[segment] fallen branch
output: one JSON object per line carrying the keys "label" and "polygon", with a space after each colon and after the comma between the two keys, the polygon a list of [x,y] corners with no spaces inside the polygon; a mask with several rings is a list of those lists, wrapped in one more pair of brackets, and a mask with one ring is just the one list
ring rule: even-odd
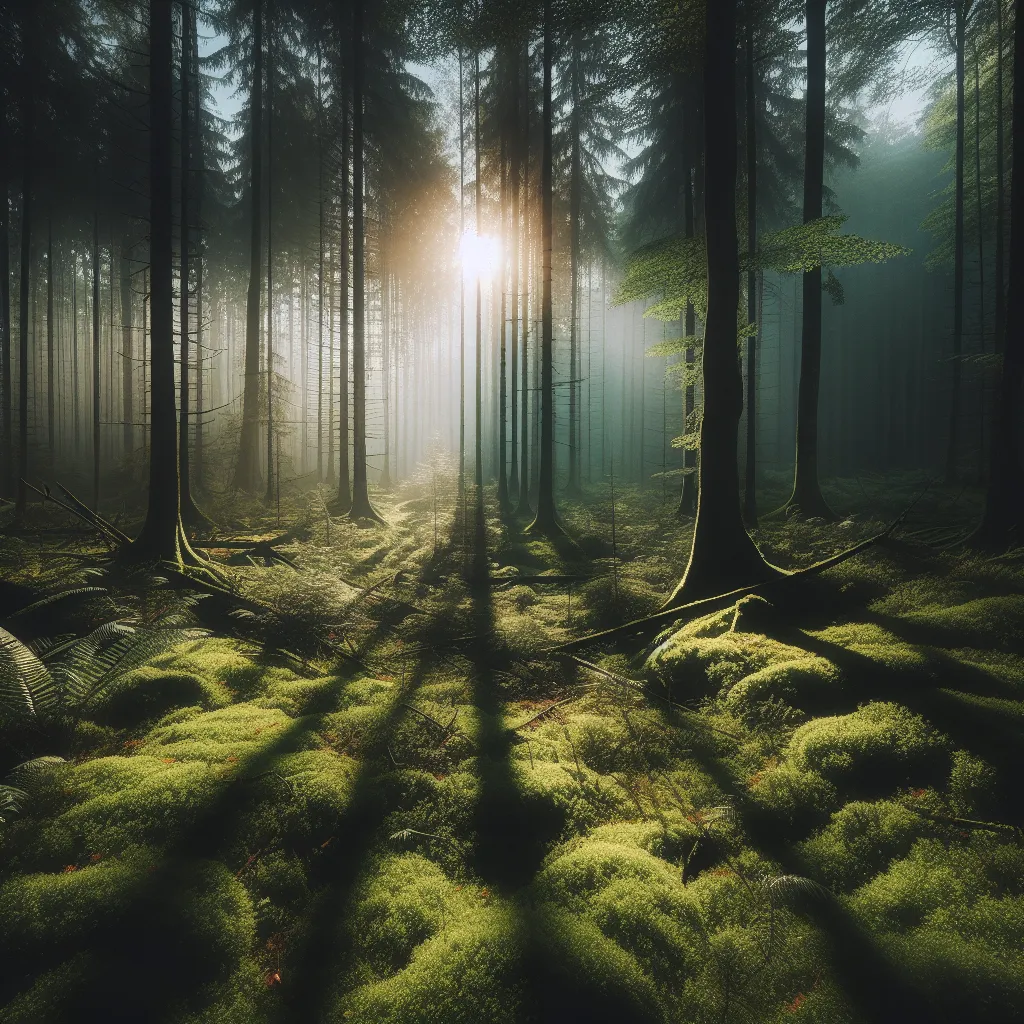
{"label": "fallen branch", "polygon": [[78,511],[80,516],[114,539],[120,544],[130,544],[132,539],[93,510],[89,508],[82,502],[66,487],[57,480],[57,485],[66,498]]}
{"label": "fallen branch", "polygon": [[523,729],[555,709],[566,704],[577,700],[583,694],[578,694],[555,702],[535,714],[520,724],[512,727],[512,731],[517,731]]}

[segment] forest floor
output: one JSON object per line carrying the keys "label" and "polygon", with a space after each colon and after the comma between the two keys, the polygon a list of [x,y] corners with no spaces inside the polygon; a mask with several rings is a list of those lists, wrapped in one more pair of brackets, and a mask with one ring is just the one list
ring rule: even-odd
{"label": "forest floor", "polygon": [[[614,554],[607,494],[563,507],[569,539],[556,545],[501,522],[491,495],[485,509],[458,508],[428,480],[375,498],[388,526],[357,526],[327,515],[319,499],[285,500],[283,522],[305,521],[303,534],[277,549],[296,565],[245,565],[230,571],[250,607],[230,612],[167,587],[91,569],[91,538],[0,540],[0,624],[33,647],[78,700],[56,712],[20,710],[9,680],[36,670],[5,641],[0,774],[28,758],[59,754],[69,761],[9,779],[21,793],[0,824],[0,1023],[104,1022],[455,1022],[1024,1021],[1024,556],[989,559],[926,545],[916,528],[970,514],[954,494],[927,494],[901,535],[798,587],[780,607],[752,598],[633,642],[578,652],[605,673],[547,653],[554,644],[655,611],[684,569],[690,536],[658,489],[618,496]],[[765,523],[754,535],[773,562],[805,566],[875,532],[919,491],[911,480],[875,480],[832,492],[836,507],[875,510],[837,525]],[[59,676],[64,640],[126,615],[169,631],[174,642],[116,663]],[[104,587],[18,614],[30,596],[88,586]],[[247,534],[276,534],[253,505]],[[210,632],[173,634],[195,616]]]}

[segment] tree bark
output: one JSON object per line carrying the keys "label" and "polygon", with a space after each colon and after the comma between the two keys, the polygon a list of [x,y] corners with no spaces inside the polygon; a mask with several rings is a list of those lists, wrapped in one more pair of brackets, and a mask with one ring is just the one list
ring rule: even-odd
{"label": "tree bark", "polygon": [[[1012,86],[1011,175],[1008,296],[1005,329],[1001,342],[1002,362],[999,378],[993,392],[994,403],[990,444],[990,466],[983,519],[971,539],[974,546],[1001,551],[1021,543],[1021,518],[1024,513],[1024,476],[1020,451],[1022,384],[1024,380],[1024,75],[1015,74]],[[1021,20],[1024,16],[1024,0],[1014,0],[1014,68],[1024,68],[1024,33]]]}
{"label": "tree bark", "polygon": [[93,509],[98,509],[100,485],[101,435],[100,397],[100,277],[98,212],[94,211],[92,262],[93,285],[92,298],[92,331],[93,335],[92,368],[92,427],[93,455]]}
{"label": "tree bark", "polygon": [[232,484],[238,489],[256,491],[263,485],[259,463],[260,317],[262,271],[261,262],[262,192],[263,27],[262,0],[253,0],[253,75],[250,99],[250,263],[246,310],[245,359],[242,422],[239,455]]}
{"label": "tree bark", "polygon": [[268,291],[267,296],[267,349],[266,372],[267,440],[267,484],[264,501],[269,505],[274,501],[274,455],[273,386],[275,378],[273,336],[274,314],[272,219],[273,207],[272,183],[273,167],[273,113],[274,91],[273,8],[273,0],[268,0],[267,33],[267,173],[268,184],[267,205],[267,258],[266,267]]}
{"label": "tree bark", "polygon": [[349,379],[348,374],[349,352],[349,225],[348,218],[350,185],[349,178],[350,151],[348,102],[347,97],[343,100],[342,125],[342,153],[340,209],[341,221],[339,258],[340,268],[340,365],[339,388],[340,448],[338,486],[336,506],[340,512],[347,513],[351,507],[352,501],[350,479],[349,438]]}
{"label": "tree bark", "polygon": [[532,514],[530,503],[530,478],[528,425],[529,421],[528,353],[529,323],[529,299],[531,284],[531,250],[530,225],[532,208],[530,186],[529,103],[530,56],[528,42],[524,48],[524,106],[521,146],[524,205],[522,230],[523,240],[522,254],[523,266],[521,305],[521,342],[520,346],[522,397],[520,416],[520,437],[521,463],[519,475],[519,500],[517,514],[524,517]]}
{"label": "tree bark", "polygon": [[0,440],[2,448],[3,495],[10,497],[14,492],[14,451],[12,427],[12,399],[13,385],[11,359],[10,264],[8,153],[9,146],[6,110],[0,117],[0,376],[2,380],[2,396],[0,400]]}
{"label": "tree bark", "polygon": [[[756,526],[758,517],[756,494],[756,356],[758,336],[757,319],[757,271],[752,269],[747,272],[747,322],[752,331],[747,338],[746,454],[743,517],[747,526]],[[748,9],[746,32],[746,147],[747,169],[747,252],[753,255],[757,250],[757,166],[756,99],[753,13]]]}
{"label": "tree bark", "polygon": [[540,397],[541,411],[537,515],[529,529],[540,532],[561,532],[557,522],[554,494],[554,434],[552,276],[553,225],[552,167],[552,79],[553,49],[551,0],[544,1],[543,63],[544,87],[543,104],[543,146],[541,170],[542,239],[543,254],[542,271],[542,317]]}
{"label": "tree bark", "polygon": [[122,241],[120,271],[122,378],[122,436],[123,452],[126,457],[131,455],[134,450],[135,432],[133,418],[133,399],[134,395],[133,380],[133,339],[131,279],[131,265],[129,257],[129,244],[127,237]]}
{"label": "tree bark", "polygon": [[178,445],[175,402],[173,308],[172,108],[172,0],[150,0],[150,180],[150,221],[151,409],[149,491],[146,519],[139,537],[119,553],[129,562],[167,561],[180,567],[184,562],[199,563],[183,533],[179,510]]}
{"label": "tree bark", "polygon": [[365,417],[365,252],[364,205],[363,14],[363,0],[356,0],[353,10],[353,322],[353,483],[352,507],[349,514],[352,519],[370,519],[381,521],[369,500],[367,479]]}
{"label": "tree bark", "polygon": [[[836,517],[821,493],[818,476],[818,413],[822,336],[822,272],[820,267],[803,274],[803,310],[797,419],[796,459],[793,490],[785,508],[797,509],[802,516],[834,521]],[[822,216],[824,178],[826,84],[826,0],[806,0],[807,48],[806,140],[803,209],[803,223],[808,223]]]}
{"label": "tree bark", "polygon": [[738,161],[736,91],[736,0],[718,0],[707,5],[704,74],[705,117],[704,126],[706,172],[705,199],[708,281],[708,311],[703,349],[704,412],[702,419],[699,500],[690,557],[683,579],[667,603],[667,607],[764,581],[777,572],[764,561],[744,527],[741,512],[737,458],[738,431],[743,401],[743,383],[737,356],[737,310],[739,302],[739,266],[735,198]]}
{"label": "tree bark", "polygon": [[15,517],[17,522],[22,522],[26,510],[27,492],[25,481],[28,475],[28,420],[29,306],[31,263],[31,242],[32,228],[35,148],[35,114],[34,89],[36,33],[35,15],[30,8],[26,8],[24,74],[22,101],[23,156],[21,250],[19,310],[19,414],[18,457],[18,481],[16,487]]}
{"label": "tree bark", "polygon": [[499,265],[500,281],[500,353],[498,419],[498,499],[500,510],[506,515],[510,510],[507,465],[507,358],[508,336],[507,309],[507,289],[508,271],[506,263],[508,248],[508,183],[507,167],[508,145],[507,134],[503,128],[500,150],[500,185],[499,189],[501,253]]}
{"label": "tree bark", "polygon": [[965,151],[965,68],[966,22],[965,0],[955,0],[956,120],[955,165],[954,289],[954,305],[952,375],[945,466],[945,482],[953,485],[957,478],[957,461],[961,396],[964,271],[964,173]]}
{"label": "tree bark", "polygon": [[569,398],[569,475],[567,493],[574,496],[580,494],[579,465],[579,437],[577,422],[579,361],[577,356],[578,334],[578,309],[581,199],[581,169],[579,107],[581,100],[581,91],[579,79],[580,51],[579,29],[574,34],[571,52],[570,83],[572,110],[570,117],[571,146],[570,163],[570,375]]}
{"label": "tree bark", "polygon": [[191,322],[189,293],[191,269],[189,205],[191,200],[192,125],[191,112],[193,85],[189,65],[192,54],[191,34],[194,30],[194,8],[187,0],[181,4],[182,36],[180,59],[180,260],[179,329],[180,333],[179,406],[178,414],[179,488],[180,513],[183,523],[191,527],[201,524],[206,519],[195,505],[191,492],[190,439],[190,326]]}
{"label": "tree bark", "polygon": [[[483,359],[482,316],[482,285],[479,266],[475,275],[475,474],[476,499],[479,507],[483,505],[483,456],[482,452],[483,438],[482,389]],[[479,46],[475,52],[474,79],[474,141],[475,163],[475,234],[478,241],[481,236],[481,164],[480,141],[480,71]]]}
{"label": "tree bark", "polygon": [[518,410],[518,317],[520,280],[519,263],[521,144],[519,133],[519,51],[518,46],[513,63],[514,93],[512,128],[510,143],[511,222],[510,226],[511,254],[511,349],[510,356],[511,376],[509,392],[511,405],[510,412],[510,472],[508,484],[509,502],[519,499],[518,428],[517,416]]}
{"label": "tree bark", "polygon": [[[52,216],[48,220],[47,259],[47,420],[48,428],[47,432],[48,446],[52,469],[55,450],[55,381],[54,310],[54,287]],[[113,283],[111,279],[111,288],[113,291]],[[113,335],[113,329],[111,329],[111,340]]]}

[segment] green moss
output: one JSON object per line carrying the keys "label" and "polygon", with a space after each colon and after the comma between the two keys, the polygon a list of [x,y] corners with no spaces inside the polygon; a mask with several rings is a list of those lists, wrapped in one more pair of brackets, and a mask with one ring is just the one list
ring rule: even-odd
{"label": "green moss", "polygon": [[93,854],[114,855],[143,843],[162,844],[179,835],[196,821],[218,792],[221,778],[215,770],[203,763],[166,763],[158,758],[138,755],[130,758],[102,758],[74,768],[67,787],[82,800],[45,825],[26,842],[25,858],[28,863],[44,863],[55,869],[67,864],[83,862]]}
{"label": "green moss", "polygon": [[918,814],[899,803],[892,801],[867,802],[856,801],[848,804],[833,815],[828,826],[800,846],[801,852],[814,866],[817,873],[831,885],[840,888],[852,888],[860,885],[887,867],[893,859],[907,855],[916,840],[930,832],[930,825]]}
{"label": "green moss", "polygon": [[343,999],[331,1020],[411,1024],[498,1024],[535,1019],[539,1010],[547,1020],[565,1020],[572,1012],[595,1024],[610,1024],[615,1021],[655,1022],[663,1019],[656,992],[635,959],[606,937],[593,924],[556,912],[535,915],[518,913],[508,906],[482,906],[417,946],[407,967],[387,980],[359,988]]}
{"label": "green moss", "polygon": [[344,997],[330,1019],[337,1022],[376,1024],[498,1024],[517,1020],[523,1001],[522,983],[516,974],[518,931],[514,917],[507,909],[485,908],[419,945],[406,968],[388,979],[356,989]]}
{"label": "green moss", "polygon": [[966,646],[980,649],[997,648],[1015,651],[1024,650],[1024,595],[1014,595],[985,597],[949,606],[934,605],[908,612],[904,617],[912,624],[926,628],[934,633],[933,642],[940,642],[947,647]]}
{"label": "green moss", "polygon": [[801,711],[821,710],[835,700],[841,681],[839,669],[824,658],[809,656],[772,664],[744,677],[729,689],[722,702],[726,708],[749,724],[756,724],[764,718],[763,705],[770,701],[779,701]]}
{"label": "green moss", "polygon": [[227,759],[243,760],[264,748],[279,741],[293,720],[277,708],[262,708],[249,703],[234,705],[201,715],[184,722],[163,726],[152,731],[139,749],[141,753],[161,758],[172,758],[178,761],[201,761],[211,764],[229,763]]}
{"label": "green moss", "polygon": [[138,884],[154,861],[153,852],[135,848],[119,858],[109,858],[76,870],[18,875],[0,888],[0,914],[5,924],[0,939],[0,948],[21,953],[38,952],[48,945],[60,945],[86,936],[112,917],[123,915],[137,892]]}
{"label": "green moss", "polygon": [[580,609],[580,620],[586,627],[594,629],[606,628],[650,614],[658,609],[664,598],[663,593],[643,580],[620,572],[616,583],[607,576],[587,582],[573,592],[573,604]]}
{"label": "green moss", "polygon": [[307,714],[332,710],[340,698],[341,685],[338,680],[331,677],[321,677],[312,679],[295,678],[271,681],[261,698],[255,702],[259,707],[276,708],[293,717],[297,717]]}
{"label": "green moss", "polygon": [[223,686],[195,673],[162,669],[155,666],[145,666],[130,674],[112,690],[106,694],[92,712],[98,721],[124,728],[155,720],[177,708],[195,706],[210,709],[225,706],[229,701],[229,695]]}
{"label": "green moss", "polygon": [[991,814],[997,810],[996,794],[997,776],[995,769],[982,759],[965,750],[958,750],[953,753],[949,784],[949,800],[952,811],[956,816],[969,817],[979,814]]}
{"label": "green moss", "polygon": [[851,714],[815,719],[796,730],[785,749],[781,763],[760,773],[753,786],[754,794],[765,802],[790,811],[801,805],[820,810],[830,806],[838,792],[851,796],[880,796],[908,786],[921,786],[942,777],[948,769],[949,757],[946,740],[929,727],[921,717],[898,705],[890,703],[869,703]]}
{"label": "green moss", "polygon": [[481,898],[476,887],[467,888],[450,881],[435,863],[418,854],[408,853],[384,858],[375,864],[358,896],[352,922],[352,933],[358,937],[360,959],[369,967],[376,979],[380,980],[405,968],[417,947],[444,927],[459,920],[469,911],[481,907]]}
{"label": "green moss", "polygon": [[743,678],[768,666],[805,657],[804,652],[757,634],[727,632],[717,636],[691,636],[680,630],[658,645],[646,661],[646,672],[676,694],[703,695],[730,688]]}

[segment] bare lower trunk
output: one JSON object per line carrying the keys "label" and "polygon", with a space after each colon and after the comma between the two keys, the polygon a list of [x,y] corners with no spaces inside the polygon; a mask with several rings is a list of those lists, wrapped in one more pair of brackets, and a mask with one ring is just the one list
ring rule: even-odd
{"label": "bare lower trunk", "polygon": [[683,579],[667,604],[671,606],[763,581],[775,572],[762,558],[743,526],[736,452],[744,389],[737,356],[737,311],[739,296],[739,262],[736,225],[735,194],[737,164],[735,43],[736,39],[736,0],[720,0],[707,6],[704,74],[706,111],[704,122],[706,173],[705,198],[708,280],[708,309],[703,350],[704,412],[701,423],[700,493],[690,557]]}
{"label": "bare lower trunk", "polygon": [[259,455],[260,336],[262,216],[262,110],[263,105],[262,0],[253,0],[253,74],[251,95],[250,152],[250,181],[249,198],[251,223],[249,279],[246,306],[245,359],[242,422],[239,455],[232,484],[238,489],[257,491],[262,485]]}

